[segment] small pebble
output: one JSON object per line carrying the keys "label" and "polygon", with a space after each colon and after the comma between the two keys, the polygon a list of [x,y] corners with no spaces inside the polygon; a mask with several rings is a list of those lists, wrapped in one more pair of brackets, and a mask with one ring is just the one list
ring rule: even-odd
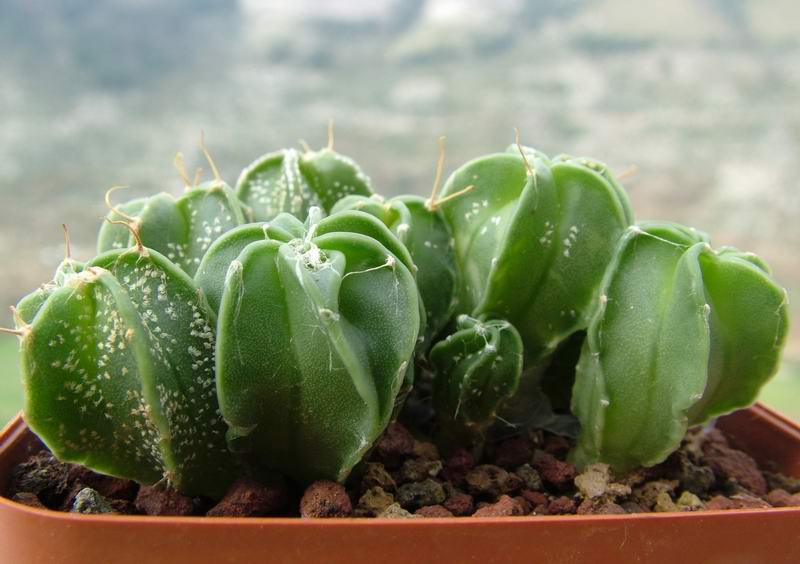
{"label": "small pebble", "polygon": [[800,506],[800,494],[792,494],[782,489],[773,489],[765,498],[765,500],[774,507],[791,507]]}
{"label": "small pebble", "polygon": [[359,499],[356,509],[357,516],[376,516],[383,512],[391,505],[395,503],[394,496],[378,487],[373,487],[366,491]]}
{"label": "small pebble", "polygon": [[396,488],[396,484],[394,479],[386,470],[383,464],[370,462],[366,464],[366,468],[361,480],[361,487],[363,492],[377,486],[387,492],[393,492]]}
{"label": "small pebble", "polygon": [[83,489],[76,495],[70,511],[74,513],[93,514],[110,514],[115,512],[107,500],[95,490],[87,487]]}
{"label": "small pebble", "polygon": [[680,510],[687,511],[696,511],[704,508],[704,504],[698,496],[689,491],[683,491],[677,500],[676,504]]}
{"label": "small pebble", "polygon": [[732,479],[751,492],[757,495],[767,495],[767,485],[765,480],[753,458],[741,451],[716,443],[706,443],[704,446],[705,460],[720,480]]}
{"label": "small pebble", "polygon": [[40,509],[47,509],[41,502],[36,494],[28,492],[20,492],[13,495],[11,499],[16,502],[32,507]]}
{"label": "small pebble", "polygon": [[276,478],[270,481],[268,485],[249,477],[243,477],[234,482],[220,501],[205,514],[209,516],[223,516],[240,517],[263,516],[280,511],[288,503],[289,497],[286,486],[282,479]]}
{"label": "small pebble", "polygon": [[472,514],[475,510],[473,497],[471,495],[461,492],[456,492],[445,500],[442,505],[455,516],[467,516]]}
{"label": "small pebble", "polygon": [[531,443],[526,437],[518,436],[505,440],[497,445],[494,455],[494,461],[496,465],[509,470],[520,466],[530,461],[533,453],[533,448]]}
{"label": "small pebble", "polygon": [[397,473],[397,480],[400,484],[411,482],[419,482],[429,478],[437,477],[443,467],[441,461],[418,458],[410,458],[405,461],[400,469]]}
{"label": "small pebble", "polygon": [[373,452],[373,457],[375,461],[381,462],[388,468],[394,469],[399,467],[407,456],[413,454],[415,446],[415,441],[412,435],[400,423],[394,422],[389,425],[384,433],[378,441]]}
{"label": "small pebble", "polygon": [[398,519],[422,518],[420,515],[415,515],[404,509],[398,503],[394,503],[388,507],[381,513],[380,513],[377,518]]}
{"label": "small pebble", "polygon": [[537,491],[542,489],[542,481],[539,473],[528,464],[525,464],[515,469],[516,474],[522,481],[522,487],[527,490],[535,490]]}
{"label": "small pebble", "polygon": [[507,492],[509,476],[507,471],[495,465],[484,464],[478,466],[473,469],[466,475],[465,479],[469,492],[475,495],[495,498],[500,495]]}
{"label": "small pebble", "polygon": [[577,509],[575,503],[571,498],[564,496],[555,499],[550,502],[547,507],[547,513],[551,515],[558,515],[575,514]]}
{"label": "small pebble", "polygon": [[492,504],[488,504],[478,509],[473,515],[473,517],[500,517],[519,516],[524,514],[524,510],[516,500],[506,495],[502,495],[496,503]]}
{"label": "small pebble", "polygon": [[194,504],[191,498],[185,496],[170,488],[161,486],[141,486],[134,502],[135,508],[141,513],[149,515],[176,516],[186,516],[194,514]]}
{"label": "small pebble", "polygon": [[441,505],[431,505],[422,507],[415,512],[415,516],[416,515],[428,518],[436,518],[451,517],[455,516],[451,512]]}
{"label": "small pebble", "polygon": [[305,491],[300,503],[300,513],[302,518],[319,518],[348,517],[352,512],[352,503],[345,489],[342,485],[332,481],[323,480],[312,483]]}
{"label": "small pebble", "polygon": [[405,509],[413,510],[424,506],[440,504],[445,501],[445,493],[441,484],[431,479],[427,479],[421,482],[417,482],[407,483],[399,486],[396,497],[397,502]]}
{"label": "small pebble", "polygon": [[416,440],[413,451],[413,456],[424,459],[439,461],[440,459],[440,455],[437,446],[431,442],[417,441]]}
{"label": "small pebble", "polygon": [[450,458],[446,461],[445,466],[442,472],[442,477],[456,486],[461,486],[464,482],[466,476],[475,466],[475,462],[473,457],[466,449],[457,449]]}
{"label": "small pebble", "polygon": [[576,468],[570,463],[558,460],[553,455],[541,450],[537,450],[534,455],[532,462],[532,466],[536,469],[545,483],[560,491],[565,491],[571,489],[573,485],[573,481],[577,474]]}
{"label": "small pebble", "polygon": [[747,495],[734,495],[729,498],[719,495],[714,497],[706,503],[705,510],[721,510],[744,509],[762,509],[771,507],[767,502],[755,497]]}

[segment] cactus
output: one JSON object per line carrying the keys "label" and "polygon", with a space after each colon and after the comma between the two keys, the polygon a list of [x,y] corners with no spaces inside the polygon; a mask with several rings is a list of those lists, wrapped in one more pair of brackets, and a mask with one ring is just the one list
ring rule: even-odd
{"label": "cactus", "polygon": [[[443,189],[444,198],[463,193],[469,185],[475,187],[469,193],[442,206],[444,216],[454,234],[456,261],[460,274],[459,304],[456,310],[485,322],[503,320],[512,324],[519,334],[524,348],[524,367],[516,393],[497,406],[501,418],[513,427],[537,425],[561,429],[574,427],[554,414],[542,392],[542,376],[556,349],[567,339],[588,325],[588,310],[619,236],[633,219],[625,193],[603,165],[591,160],[560,156],[552,160],[536,150],[521,146],[518,141],[506,152],[475,159],[453,173]],[[475,425],[485,428],[491,421],[473,421]]]}
{"label": "cactus", "polygon": [[305,225],[287,213],[270,223],[232,231],[221,238],[209,256],[229,257],[231,248],[242,247],[228,268],[219,308],[217,358],[218,391],[221,410],[230,428],[229,445],[256,465],[278,470],[303,483],[317,479],[344,480],[388,424],[410,364],[420,325],[418,295],[405,249],[381,222],[367,214],[355,211],[343,212],[322,220],[319,209],[313,207]]}
{"label": "cactus", "polygon": [[562,341],[588,324],[588,308],[619,236],[633,219],[625,193],[613,179],[605,166],[595,161],[561,156],[551,160],[533,149],[516,147],[516,151],[482,157],[464,165],[449,178],[442,193],[446,196],[460,191],[470,184],[476,187],[470,193],[441,207],[454,234],[456,259],[462,279],[458,311],[475,317],[509,320],[519,332],[524,345],[527,364],[535,364],[547,358]]}
{"label": "cactus", "polygon": [[765,264],[755,256],[728,248],[712,251],[705,235],[680,225],[665,223],[648,223],[628,228],[606,273],[577,368],[572,407],[583,428],[572,459],[580,466],[602,460],[620,471],[657,464],[677,448],[688,427],[753,403],[760,388],[776,371],[788,326],[786,292],[773,281]]}
{"label": "cactus", "polygon": [[[417,268],[416,278],[426,315],[426,328],[424,334],[423,350],[429,349],[435,337],[451,319],[456,303],[457,275],[451,234],[438,209],[446,200],[437,198],[444,161],[444,145],[442,136],[439,140],[440,151],[433,191],[430,198],[410,195],[399,196],[388,200],[376,195],[370,197],[353,195],[342,198],[333,208],[333,213],[344,210],[355,209],[371,214],[382,221],[401,241],[407,248]],[[473,188],[467,187],[464,194]]]}
{"label": "cactus", "polygon": [[431,351],[430,358],[436,372],[433,394],[434,405],[445,437],[458,438],[469,441],[481,441],[488,426],[494,419],[500,406],[517,391],[522,368],[522,343],[518,333],[512,325],[504,321],[491,321],[483,322],[462,314],[457,321],[457,331],[435,345]]}
{"label": "cactus", "polygon": [[221,180],[217,169],[201,142],[214,174],[214,180],[200,184],[191,184],[183,170],[181,153],[175,158],[186,188],[185,194],[176,199],[172,195],[163,192],[151,197],[135,199],[116,207],[112,206],[109,200],[110,192],[105,196],[110,211],[98,235],[98,254],[114,249],[126,249],[136,244],[133,236],[124,223],[128,222],[135,225],[139,236],[146,247],[160,252],[191,276],[195,273],[205,252],[218,237],[232,228],[245,223],[249,212],[238,199],[231,187]]}
{"label": "cactus", "polygon": [[149,483],[164,481],[185,494],[221,497],[234,475],[234,463],[225,443],[226,427],[218,412],[214,371],[214,315],[192,280],[163,255],[138,243],[135,248],[105,252],[81,268],[67,271],[63,262],[53,283],[21,301],[16,318],[21,344],[23,379],[26,391],[25,421],[59,459],[83,464],[102,473]]}
{"label": "cactus", "polygon": [[286,149],[266,154],[255,161],[242,171],[236,185],[237,197],[252,209],[254,221],[269,221],[281,213],[290,213],[298,218],[305,218],[311,207],[320,207],[329,213],[338,200],[348,195],[370,196],[372,192],[369,179],[355,162],[333,150],[333,126],[332,121],[329,127],[328,146],[318,151],[307,150],[302,153],[294,149]]}

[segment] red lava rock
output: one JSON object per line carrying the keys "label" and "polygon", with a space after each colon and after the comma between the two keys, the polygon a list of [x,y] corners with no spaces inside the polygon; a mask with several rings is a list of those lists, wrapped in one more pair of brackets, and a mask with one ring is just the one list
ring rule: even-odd
{"label": "red lava rock", "polygon": [[377,443],[373,452],[373,457],[376,461],[381,462],[388,468],[394,469],[400,466],[405,458],[413,454],[415,446],[415,441],[412,435],[399,423],[393,421],[388,427]]}
{"label": "red lava rock", "polygon": [[519,504],[523,511],[523,515],[528,515],[532,511],[534,506],[528,501],[520,495],[521,496],[514,496],[513,499]]}
{"label": "red lava rock", "polygon": [[323,480],[312,483],[306,490],[300,502],[300,509],[301,517],[306,518],[346,517],[352,513],[352,503],[343,486],[335,482]]}
{"label": "red lava rock", "polygon": [[414,457],[430,460],[440,460],[440,457],[438,449],[435,444],[428,442],[422,442],[416,441],[413,452]]}
{"label": "red lava rock", "polygon": [[756,497],[745,495],[736,495],[729,498],[717,495],[706,503],[706,510],[721,510],[744,509],[762,509],[771,507],[768,503]]}
{"label": "red lava rock", "polygon": [[533,468],[537,470],[544,482],[561,491],[565,491],[571,489],[573,485],[573,481],[577,474],[577,470],[572,464],[558,460],[553,455],[538,449],[534,454],[532,464]]}
{"label": "red lava rock", "polygon": [[366,491],[374,487],[377,487],[388,492],[393,492],[396,488],[396,484],[392,476],[386,470],[383,464],[379,463],[367,463],[365,471],[361,481],[361,485],[362,491]]}
{"label": "red lava rock", "polygon": [[456,486],[460,486],[464,481],[467,473],[475,467],[475,462],[473,456],[466,449],[458,449],[453,454],[446,462],[443,470],[441,473],[443,478]]}
{"label": "red lava rock", "polygon": [[533,448],[531,443],[526,437],[518,436],[506,440],[500,443],[496,448],[494,456],[494,461],[496,465],[509,470],[519,467],[529,462],[533,453]]}
{"label": "red lava rock", "polygon": [[28,492],[20,492],[13,495],[12,500],[19,503],[23,504],[27,506],[42,509],[46,509],[46,508],[35,494]]}
{"label": "red lava rock", "polygon": [[569,450],[570,448],[570,443],[566,438],[558,435],[548,435],[545,439],[543,449],[546,452],[558,458],[564,458]]}
{"label": "red lava rock", "polygon": [[599,499],[592,499],[586,498],[577,509],[576,513],[580,515],[589,514],[623,514],[627,513],[626,509],[619,505],[610,501]]}
{"label": "red lava rock", "polygon": [[72,484],[79,484],[85,487],[90,487],[104,497],[114,499],[133,501],[136,497],[139,487],[135,481],[118,478],[97,473],[83,466],[76,464],[69,464],[68,479]]}
{"label": "red lava rock", "polygon": [[797,478],[786,476],[780,473],[765,471],[763,474],[767,482],[769,490],[782,489],[791,494],[800,493],[800,478]]}
{"label": "red lava rock", "polygon": [[508,492],[509,473],[497,465],[484,464],[476,467],[467,474],[465,481],[471,494],[482,496],[495,498],[500,495]]}
{"label": "red lava rock", "polygon": [[711,467],[716,475],[723,480],[728,479],[734,480],[743,487],[758,495],[766,495],[767,491],[766,481],[752,458],[744,452],[730,448],[719,443],[705,443],[704,450],[706,463]]}
{"label": "red lava rock", "polygon": [[194,514],[194,505],[192,499],[181,494],[171,489],[158,486],[141,486],[136,497],[134,504],[137,511],[148,515],[175,516],[187,516]]}
{"label": "red lava rock", "polygon": [[422,507],[414,513],[423,517],[430,518],[453,517],[454,515],[447,509],[441,505],[431,505]]}
{"label": "red lava rock", "polygon": [[537,491],[527,490],[523,490],[520,495],[529,502],[534,508],[538,506],[547,506],[549,501],[546,495],[542,493]]}
{"label": "red lava rock", "polygon": [[487,505],[477,510],[473,515],[473,517],[498,517],[519,516],[524,514],[524,508],[514,499],[506,495],[502,495],[496,503]]}
{"label": "red lava rock", "polygon": [[726,436],[718,429],[713,428],[708,430],[705,434],[705,444],[715,444],[720,446],[729,447],[730,445]]}
{"label": "red lava rock", "polygon": [[621,504],[621,508],[622,507],[626,513],[642,513],[649,512],[648,510],[637,503],[633,501],[628,501]]}
{"label": "red lava rock", "polygon": [[455,516],[464,516],[471,515],[475,510],[473,497],[467,493],[458,492],[453,495],[444,501],[442,505]]}
{"label": "red lava rock", "polygon": [[239,517],[262,516],[277,512],[283,508],[288,502],[288,492],[282,481],[275,480],[273,484],[268,485],[249,477],[243,477],[234,482],[220,501],[205,514],[209,516],[224,516]]}
{"label": "red lava rock", "polygon": [[800,506],[800,494],[795,494],[793,495],[782,489],[776,489],[769,492],[765,499],[768,503],[774,507],[795,507]]}
{"label": "red lava rock", "polygon": [[577,508],[573,500],[565,496],[562,496],[550,502],[547,507],[547,513],[551,515],[558,515],[575,514]]}
{"label": "red lava rock", "polygon": [[8,495],[12,496],[17,493],[34,493],[45,506],[56,509],[60,506],[69,490],[69,465],[59,461],[48,451],[42,450],[14,468],[8,487]]}

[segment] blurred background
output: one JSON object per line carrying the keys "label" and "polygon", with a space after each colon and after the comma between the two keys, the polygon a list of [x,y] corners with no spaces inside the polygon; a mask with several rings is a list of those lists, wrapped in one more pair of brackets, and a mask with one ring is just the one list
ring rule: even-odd
{"label": "blurred background", "polygon": [[[325,143],[327,119],[336,118],[336,149],[357,159],[382,194],[429,193],[437,155],[436,136],[447,135],[447,173],[474,156],[504,149],[513,139],[513,125],[522,129],[522,142],[552,154],[563,152],[595,157],[619,173],[635,165],[637,172],[625,181],[639,219],[673,219],[710,232],[715,245],[734,245],[766,258],[795,304],[800,302],[800,6],[796,0],[348,0],[259,1],[255,0],[0,0],[0,304],[11,304],[49,278],[63,254],[60,223],[69,224],[76,259],[91,259],[106,189],[118,183],[132,186],[121,199],[163,190],[178,194],[182,186],[171,164],[177,150],[185,152],[190,170],[201,164],[197,143],[201,129],[225,179],[233,185],[241,168],[263,153],[304,140],[316,147]],[[800,419],[800,307],[796,307],[783,367],[763,395],[764,401]],[[6,420],[22,406],[16,339],[0,338],[0,419]],[[10,316],[3,310],[0,325],[10,326]]]}

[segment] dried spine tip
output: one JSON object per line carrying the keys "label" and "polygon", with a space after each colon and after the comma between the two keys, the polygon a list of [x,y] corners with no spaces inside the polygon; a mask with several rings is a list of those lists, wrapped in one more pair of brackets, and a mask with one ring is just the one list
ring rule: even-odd
{"label": "dried spine tip", "polygon": [[529,177],[535,175],[534,171],[529,162],[520,142],[520,132],[518,128],[514,126],[515,136],[515,143],[524,162],[528,172]]}
{"label": "dried spine tip", "polygon": [[335,123],[333,118],[330,118],[328,124],[328,131],[327,150],[332,151],[334,147],[334,127]]}
{"label": "dried spine tip", "polygon": [[23,338],[31,331],[31,327],[21,316],[17,308],[11,306],[10,309],[15,322],[19,327],[19,329],[4,328],[0,327],[0,333],[9,334]]}
{"label": "dried spine tip", "polygon": [[440,136],[437,140],[439,148],[439,152],[434,182],[430,198],[426,202],[426,207],[431,211],[435,210],[439,203],[437,200],[440,189],[445,156],[445,136]]}
{"label": "dried spine tip", "polygon": [[173,161],[173,164],[177,171],[184,184],[185,188],[190,188],[192,185],[186,171],[183,152],[178,151]]}
{"label": "dried spine tip", "polygon": [[144,246],[142,242],[138,231],[138,227],[136,226],[134,221],[118,221],[105,218],[108,223],[114,225],[122,225],[126,227],[131,233],[135,240],[136,244],[137,251],[141,254],[147,256],[147,250]]}
{"label": "dried spine tip", "polygon": [[628,167],[621,173],[617,177],[618,180],[623,180],[627,178],[633,177],[638,171],[637,165],[633,164]]}
{"label": "dried spine tip", "polygon": [[469,185],[464,188],[452,194],[446,196],[435,201],[429,209],[433,211],[443,204],[448,202],[460,196],[468,193],[475,189],[475,185]]}
{"label": "dried spine tip", "polygon": [[202,167],[197,167],[195,171],[195,173],[193,181],[193,186],[197,186],[200,182],[200,180],[202,176],[203,171]]}
{"label": "dried spine tip", "polygon": [[214,178],[218,182],[222,182],[222,180],[218,170],[205,144],[204,137],[204,132],[205,131],[201,130],[200,135],[200,146],[202,151],[212,170]]}
{"label": "dried spine tip", "polygon": [[62,224],[62,229],[64,233],[65,243],[65,258],[68,260],[72,260],[71,243],[68,229],[66,224]]}
{"label": "dried spine tip", "polygon": [[133,223],[137,222],[137,218],[129,215],[119,209],[112,204],[110,200],[110,197],[112,193],[120,189],[125,189],[129,187],[126,185],[115,185],[110,188],[106,191],[105,198],[105,203],[108,209],[117,215]]}

